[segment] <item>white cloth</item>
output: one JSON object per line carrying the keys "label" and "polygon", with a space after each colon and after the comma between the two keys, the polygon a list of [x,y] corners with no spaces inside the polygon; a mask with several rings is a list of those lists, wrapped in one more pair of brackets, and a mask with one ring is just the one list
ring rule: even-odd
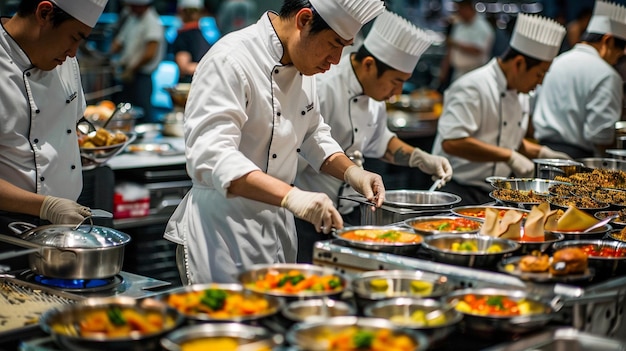
{"label": "white cloth", "polygon": [[283,48],[266,12],[256,24],[229,34],[215,44],[200,62],[193,80],[185,111],[185,133],[187,170],[194,184],[172,216],[166,229],[165,238],[185,246],[189,259],[189,273],[192,283],[223,282],[235,282],[239,272],[257,264],[296,261],[297,242],[293,214],[286,209],[241,197],[227,197],[226,192],[232,181],[252,171],[260,170],[287,183],[293,183],[296,174],[298,153],[319,169],[326,158],[342,149],[331,137],[329,128],[320,117],[314,77],[300,75],[293,65],[280,65]]}
{"label": "white cloth", "polygon": [[447,139],[457,139],[467,137],[472,137],[487,143],[514,150],[518,149],[526,133],[529,120],[528,109],[528,94],[519,94],[514,90],[506,90],[506,79],[495,58],[486,65],[467,74],[452,84],[444,94],[444,103],[443,112],[438,122],[438,127],[432,154],[446,157],[450,162],[454,171],[453,179],[460,184],[479,187],[489,192],[491,186],[484,181],[487,176],[499,176],[506,177],[510,175],[512,170],[506,162],[472,162],[466,159],[447,154],[442,149],[441,143]]}
{"label": "white cloth", "polygon": [[450,35],[450,39],[455,42],[475,47],[483,51],[481,55],[472,55],[465,53],[458,49],[453,47],[450,52],[450,65],[455,69],[453,80],[468,72],[485,64],[491,56],[491,51],[495,36],[494,30],[484,17],[480,14],[476,14],[471,23],[467,23],[460,21],[453,25]]}
{"label": "white cloth", "polygon": [[152,5],[146,11],[140,18],[131,13],[120,29],[116,38],[123,46],[119,59],[119,65],[134,67],[140,60],[148,42],[154,41],[158,41],[158,49],[157,54],[147,63],[141,66],[140,72],[146,74],[150,74],[155,70],[162,59],[166,49],[164,33],[164,29],[158,14]]}
{"label": "white cloth", "polygon": [[[364,157],[377,158],[383,157],[390,139],[396,135],[388,129],[386,107],[384,102],[377,101],[365,95],[352,67],[349,56],[346,56],[335,66],[325,73],[316,76],[319,97],[321,104],[320,110],[325,122],[330,125],[333,138],[338,142],[347,155],[352,155],[356,151],[360,151]],[[357,194],[354,190],[345,186],[343,182],[329,175],[319,173],[319,167],[312,167],[300,156],[298,163],[298,174],[295,185],[304,190],[324,192],[329,196],[338,207],[339,211],[344,214],[349,212],[359,203],[344,200],[339,201],[340,190],[342,195]]]}
{"label": "white cloth", "polygon": [[76,132],[76,123],[82,116],[86,105],[81,84],[79,67],[76,59],[68,57],[64,63],[49,71],[43,71],[33,67],[29,59],[19,46],[2,27],[0,31],[0,139],[0,177],[13,185],[31,192],[76,200],[82,189],[82,170]]}
{"label": "white cloth", "polygon": [[593,152],[593,144],[610,144],[614,141],[615,122],[620,120],[622,109],[622,79],[615,69],[600,57],[596,49],[586,44],[576,44],[573,49],[557,57],[552,64],[539,91],[536,106],[533,115],[533,121],[536,139],[559,143],[569,144]]}

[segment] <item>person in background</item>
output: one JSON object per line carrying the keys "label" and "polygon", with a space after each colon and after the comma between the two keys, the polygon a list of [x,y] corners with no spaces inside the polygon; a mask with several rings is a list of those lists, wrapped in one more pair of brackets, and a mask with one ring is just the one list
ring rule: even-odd
{"label": "person in background", "polygon": [[179,14],[182,20],[183,24],[179,30],[176,39],[173,44],[174,59],[179,68],[180,72],[179,82],[184,83],[190,83],[199,61],[209,49],[210,45],[203,35],[199,27],[199,20],[203,13],[203,9],[202,0],[180,0],[178,6]]}
{"label": "person in background", "polygon": [[494,30],[488,21],[480,14],[476,10],[474,6],[474,0],[455,0],[457,8],[457,16],[454,20],[451,26],[451,31],[446,42],[447,50],[446,55],[443,60],[439,79],[441,84],[445,84],[449,78],[451,83],[464,74],[485,64],[490,58],[495,36]]}
{"label": "person in background", "polygon": [[339,61],[343,47],[350,44],[362,25],[380,14],[385,9],[381,0],[285,0],[279,14],[269,11],[262,15],[257,23],[220,39],[200,62],[193,79],[185,110],[185,135],[187,166],[193,185],[168,222],[164,237],[178,244],[177,258],[184,283],[231,282],[237,281],[237,274],[257,264],[296,262],[297,241],[293,215],[313,223],[318,231],[329,233],[332,228],[342,229],[343,221],[327,194],[305,191],[293,186],[299,154],[318,170],[344,180],[379,207],[384,200],[384,185],[379,175],[363,170],[348,159],[330,133],[330,128],[323,121],[312,75],[324,72]]}
{"label": "person in background", "polygon": [[256,2],[249,0],[225,0],[219,8],[217,14],[217,18],[216,18],[218,27],[222,33],[222,35],[247,27],[255,21],[254,15],[256,12]]}
{"label": "person in background", "polygon": [[106,4],[107,0],[86,0],[79,2],[72,0],[21,0],[14,16],[0,18],[0,77],[0,173],[0,216],[24,218],[48,221],[34,224],[77,224],[90,214],[89,208],[76,203],[82,189],[82,171],[76,127],[86,107],[79,67],[76,57],[78,47],[91,32]]}
{"label": "person in background", "polygon": [[570,50],[558,56],[555,60],[544,80],[538,95],[533,117],[534,135],[538,141],[556,150],[564,152],[574,158],[603,157],[605,149],[613,145],[615,137],[615,122],[619,121],[622,113],[623,81],[617,70],[613,67],[624,53],[626,45],[626,7],[620,5],[598,0],[595,5],[594,13],[580,42]]}
{"label": "person in background", "polygon": [[[363,157],[378,158],[393,164],[417,168],[422,172],[433,175],[433,179],[443,179],[443,184],[452,177],[452,168],[445,158],[431,155],[400,140],[387,126],[386,100],[402,92],[403,83],[410,78],[421,55],[432,43],[432,38],[425,32],[417,28],[403,18],[391,12],[385,11],[375,21],[363,44],[356,52],[347,57],[325,74],[316,76],[318,91],[321,103],[320,109],[325,122],[331,127],[331,134],[339,143],[346,154],[363,162]],[[353,225],[360,225],[358,206],[357,202],[340,200],[338,196],[355,194],[348,184],[328,175],[321,174],[307,163],[303,158],[299,158],[299,165],[295,185],[304,190],[326,193],[339,206],[339,210],[344,216],[344,221]],[[328,239],[325,235],[316,232],[314,227],[306,221],[296,219],[298,238],[298,262],[312,263],[312,249],[315,241]]]}
{"label": "person in background", "polygon": [[485,178],[491,176],[509,177],[513,174],[518,177],[528,177],[534,174],[534,164],[529,158],[568,158],[570,156],[536,144],[524,139],[529,122],[528,93],[540,83],[557,53],[565,34],[565,28],[554,21],[547,18],[520,13],[518,17],[508,49],[499,57],[491,60],[488,64],[461,77],[445,91],[443,111],[438,123],[438,128],[432,153],[448,158],[454,170],[454,177],[441,189],[461,196],[463,204],[481,204],[492,201],[488,195],[492,185],[485,183]]}
{"label": "person in background", "polygon": [[121,93],[116,99],[120,102],[128,102],[143,109],[144,115],[140,122],[150,122],[153,116],[151,105],[151,99],[153,88],[151,75],[164,57],[165,49],[164,29],[158,14],[152,5],[152,0],[124,0],[125,4],[130,7],[131,13],[112,42],[111,49],[111,54],[120,54],[116,64],[120,67],[121,72],[119,78],[123,85]]}

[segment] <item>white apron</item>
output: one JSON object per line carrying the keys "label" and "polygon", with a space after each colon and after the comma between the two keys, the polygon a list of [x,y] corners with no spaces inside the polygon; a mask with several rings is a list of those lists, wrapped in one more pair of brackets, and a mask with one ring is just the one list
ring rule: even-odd
{"label": "white apron", "polygon": [[[361,152],[365,157],[374,158],[382,158],[390,141],[396,135],[387,128],[387,115],[385,102],[375,100],[364,94],[362,87],[357,78],[352,67],[349,54],[342,61],[327,72],[316,76],[319,97],[321,105],[320,109],[325,122],[331,127],[331,133],[333,137],[341,146],[348,156],[353,155],[355,151]],[[300,158],[298,165],[298,174],[296,180],[296,186],[306,190],[326,193],[334,202],[341,213],[349,213],[358,203],[351,201],[339,200],[338,195],[358,194],[353,189],[338,179],[326,174],[321,174],[307,163],[304,159]]]}
{"label": "white apron", "polygon": [[223,282],[235,282],[238,274],[256,264],[296,261],[297,242],[293,215],[285,209],[240,197],[227,197],[227,189],[232,181],[254,170],[260,170],[289,184],[293,183],[296,174],[298,153],[319,169],[327,157],[342,150],[331,137],[329,129],[320,116],[314,79],[300,74],[293,66],[284,66],[279,63],[283,50],[266,12],[256,24],[228,35],[216,43],[200,63],[194,77],[185,112],[185,131],[187,170],[194,184],[169,221],[164,238],[185,245],[190,283]]}
{"label": "white apron", "polygon": [[77,59],[68,57],[63,64],[50,71],[43,71],[33,67],[26,55],[2,27],[0,33],[0,100],[0,177],[14,185],[31,192],[76,200],[82,189],[82,171],[76,132],[76,123],[81,117],[86,106],[82,89],[79,69]]}

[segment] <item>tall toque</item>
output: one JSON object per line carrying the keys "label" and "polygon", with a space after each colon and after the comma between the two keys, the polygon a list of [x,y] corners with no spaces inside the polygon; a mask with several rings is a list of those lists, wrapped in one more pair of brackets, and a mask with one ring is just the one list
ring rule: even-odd
{"label": "tall toque", "polygon": [[352,40],[360,30],[362,26],[383,12],[384,8],[384,2],[380,0],[309,0],[313,7],[330,27],[344,40]]}
{"label": "tall toque", "polygon": [[588,33],[605,34],[611,34],[621,39],[626,40],[626,7],[615,3],[597,0],[595,4],[594,11],[586,30]]}
{"label": "tall toque", "polygon": [[79,21],[92,28],[95,26],[106,5],[109,0],[49,0],[61,9]]}
{"label": "tall toque", "polygon": [[538,15],[531,15],[520,13],[518,16],[510,43],[511,47],[524,54],[537,59],[548,62],[552,61],[557,54],[567,30],[555,21]]}

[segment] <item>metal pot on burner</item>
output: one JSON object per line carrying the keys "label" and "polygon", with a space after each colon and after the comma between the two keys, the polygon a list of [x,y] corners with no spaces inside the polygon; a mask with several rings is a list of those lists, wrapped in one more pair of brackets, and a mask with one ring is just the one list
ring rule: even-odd
{"label": "metal pot on burner", "polygon": [[[11,244],[37,250],[29,254],[29,265],[33,273],[52,278],[75,279],[99,279],[113,277],[121,271],[123,263],[125,246],[131,241],[129,235],[111,228],[104,227],[81,223],[77,225],[47,225],[37,227],[29,223],[21,222],[13,222],[8,227],[16,233],[16,236],[0,235],[0,240]],[[85,220],[91,220],[88,216]]]}

